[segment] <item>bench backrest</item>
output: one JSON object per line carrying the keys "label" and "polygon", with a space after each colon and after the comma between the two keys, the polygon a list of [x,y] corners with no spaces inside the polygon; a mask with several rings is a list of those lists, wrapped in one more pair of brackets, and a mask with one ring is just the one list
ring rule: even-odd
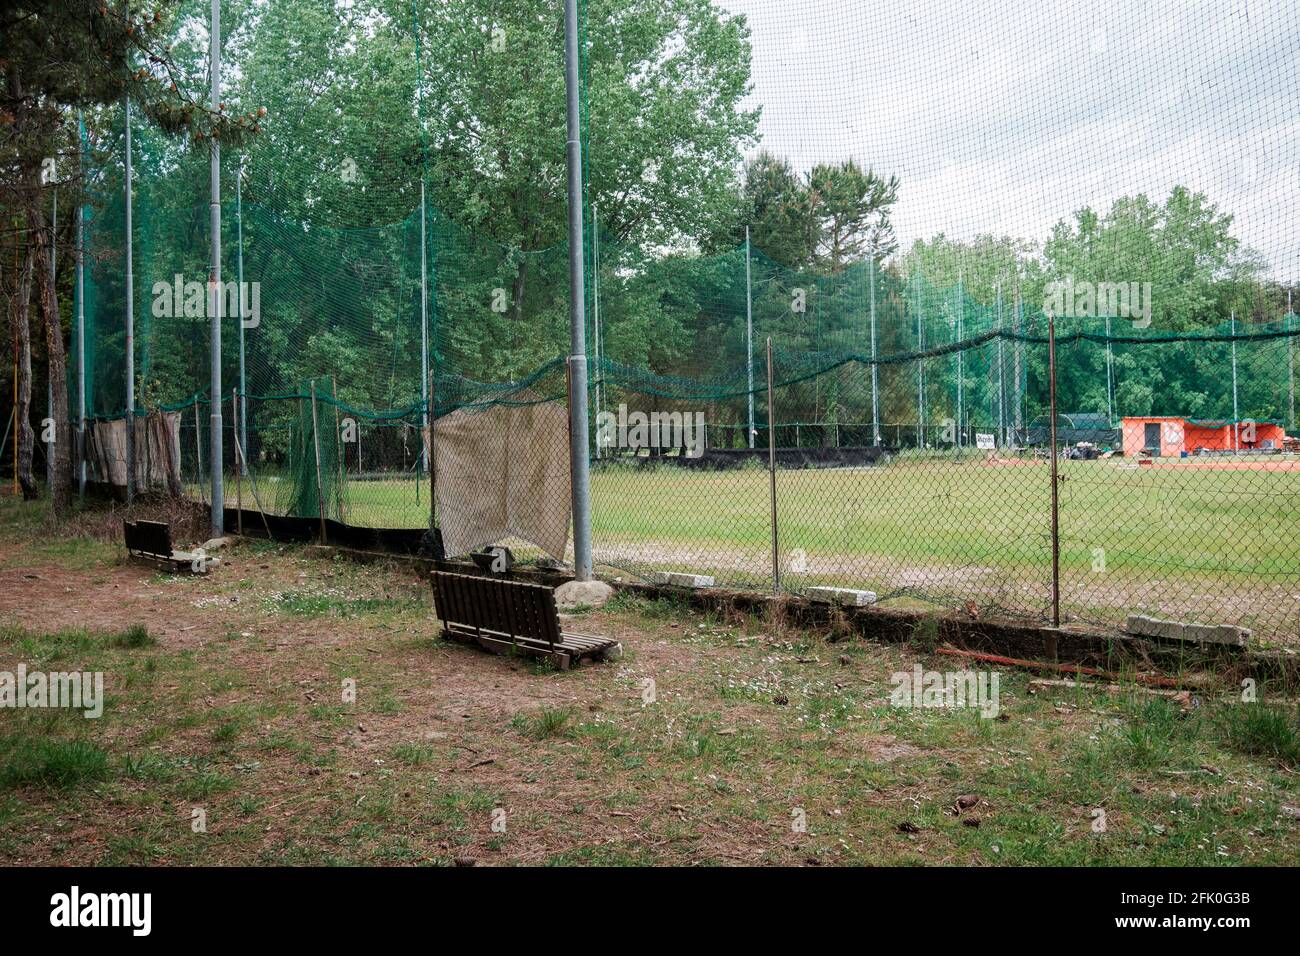
{"label": "bench backrest", "polygon": [[553,589],[542,585],[497,578],[433,571],[432,576],[436,613],[444,623],[509,635],[513,638],[524,637],[545,641],[553,646],[561,640]]}
{"label": "bench backrest", "polygon": [[124,533],[125,543],[128,550],[168,558],[173,552],[169,525],[165,523],[140,520],[134,522],[124,521]]}

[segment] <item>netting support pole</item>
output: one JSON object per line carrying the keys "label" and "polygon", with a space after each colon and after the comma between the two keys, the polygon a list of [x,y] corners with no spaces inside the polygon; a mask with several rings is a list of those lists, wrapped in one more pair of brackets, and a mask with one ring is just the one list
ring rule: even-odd
{"label": "netting support pole", "polygon": [[[77,299],[76,332],[78,378],[78,420],[77,443],[78,492],[80,497],[85,498],[87,475],[85,455],[86,403],[84,272],[84,196],[78,196],[76,247],[76,293]],[[83,115],[79,109],[78,115],[79,149],[79,168],[84,166],[84,146],[85,132]],[[84,190],[84,168],[82,174],[82,187]]]}
{"label": "netting support pole", "polygon": [[316,384],[314,379],[311,383],[311,412],[315,468],[316,473],[320,540],[323,545],[327,542],[324,490],[322,480],[322,468],[318,424]]}
{"label": "netting support pole", "polygon": [[[437,517],[436,512],[436,483],[437,477],[436,432],[436,384],[432,371],[429,376],[429,388],[430,400],[427,410],[429,420],[428,437],[430,497],[429,528],[430,532],[434,532],[436,528]],[[359,428],[358,430],[358,460],[360,460]]]}
{"label": "netting support pole", "polygon": [[[420,190],[420,207],[421,225],[420,229],[421,253],[421,354],[422,426],[427,429],[430,425],[429,404],[430,393],[429,384],[429,332],[428,321],[427,216],[425,183],[422,175]],[[421,449],[422,464],[427,473],[429,466],[427,450]]]}
{"label": "netting support pole", "polygon": [[748,447],[752,450],[755,445],[754,384],[752,304],[751,246],[749,225],[745,229],[746,304],[746,338],[748,387]]}
{"label": "netting support pole", "polygon": [[[210,412],[211,524],[213,538],[224,535],[224,496],[222,466],[223,461],[221,349],[221,315],[224,310],[221,283],[220,146],[218,139],[212,138],[210,142],[210,208],[211,262],[209,282],[210,294],[210,387],[211,407]],[[220,18],[220,0],[211,0],[210,44],[211,108],[214,113],[219,112],[221,99]]]}
{"label": "netting support pole", "polygon": [[766,342],[766,361],[767,383],[769,473],[770,518],[771,536],[771,553],[774,597],[779,599],[780,591],[779,544],[776,475],[775,426],[774,389],[772,339],[769,335]]}
{"label": "netting support pole", "polygon": [[[957,352],[957,418],[956,443],[958,450],[963,446],[964,416],[964,349],[959,348]],[[959,346],[964,337],[964,278],[959,272],[959,279],[956,289],[956,340]]]}
{"label": "netting support pole", "polygon": [[[53,400],[54,390],[52,378],[47,374],[47,418],[51,428],[51,437],[47,445],[46,460],[47,486],[52,496],[54,483],[54,452],[57,428],[54,419],[54,405]],[[57,288],[57,245],[58,195],[56,182],[53,187],[52,196],[52,211],[50,245],[51,273],[50,279],[52,288]]]}
{"label": "netting support pole", "polygon": [[337,458],[338,474],[335,497],[339,521],[346,522],[343,497],[346,478],[344,458],[344,448],[341,436],[341,426],[338,401],[336,377],[331,376],[331,394],[334,412],[334,440],[337,450]]}
{"label": "netting support pole", "polygon": [[1013,374],[1014,380],[1014,397],[1013,417],[1015,433],[1018,437],[1023,427],[1023,406],[1024,396],[1022,381],[1026,373],[1024,358],[1023,343],[1019,336],[1023,323],[1023,305],[1019,285],[1017,284],[1015,307],[1013,315],[1013,330],[1016,334],[1015,346],[1013,350],[1014,362]]}
{"label": "netting support pole", "polygon": [[881,442],[879,403],[877,322],[876,303],[876,260],[873,253],[870,263],[870,324],[872,365],[871,370],[872,393],[873,445],[879,446]]}
{"label": "netting support pole", "polygon": [[578,581],[592,580],[592,568],[588,440],[589,436],[587,397],[587,364],[585,334],[585,295],[583,221],[583,197],[578,24],[577,0],[565,0],[565,48],[569,237],[571,352],[569,358],[570,382],[569,396],[571,488],[574,535],[574,572]]}
{"label": "netting support pole", "polygon": [[1232,406],[1234,441],[1234,452],[1240,452],[1240,434],[1237,365],[1237,350],[1235,320],[1235,310],[1230,315],[1230,324],[1232,338],[1231,347],[1232,387]]}
{"label": "netting support pole", "polygon": [[[1294,336],[1288,334],[1288,381],[1289,409],[1288,424],[1293,431],[1296,427],[1295,406],[1295,372],[1294,349]],[[1288,289],[1287,298],[1287,313],[1285,326],[1288,333],[1293,332],[1294,320],[1294,313],[1292,307],[1292,290]]]}
{"label": "netting support pole", "polygon": [[[128,94],[124,99],[125,145],[124,179],[125,185],[125,207],[124,212],[125,246],[125,375],[126,382],[125,413],[126,487],[128,508],[133,504],[136,489],[134,420],[135,416],[134,315],[133,288],[133,223],[131,117],[131,102]],[[129,20],[129,4],[126,15]]]}
{"label": "netting support pole", "polygon": [[1107,384],[1107,405],[1108,427],[1114,428],[1114,398],[1113,351],[1111,317],[1107,315],[1106,322],[1106,362]]}
{"label": "netting support pole", "polygon": [[[249,317],[244,282],[242,225],[242,194],[243,156],[241,156],[236,182],[237,190],[236,220],[237,234],[237,275],[239,303],[239,384],[238,395],[235,400],[238,405],[238,413],[232,405],[232,415],[236,416],[238,423],[237,445],[246,452],[248,446],[247,433],[247,389],[246,385],[245,320]],[[246,476],[247,472],[246,460],[241,454],[240,461],[240,474]]]}
{"label": "netting support pole", "polygon": [[[917,447],[920,451],[925,447],[924,438],[924,359],[918,356],[917,363],[917,378],[918,394],[917,417]],[[920,277],[919,270],[914,282],[914,302],[916,310],[917,345],[918,354],[924,350],[923,322],[920,295]]]}
{"label": "netting support pole", "polygon": [[236,426],[233,433],[234,448],[236,464],[235,474],[236,484],[237,516],[237,533],[242,536],[242,477],[244,473],[244,462],[242,449],[241,432],[243,421],[239,400],[239,394],[236,390],[232,395],[232,414]]}
{"label": "netting support pole", "polygon": [[196,463],[201,497],[203,467],[203,460],[201,428],[199,410],[199,400],[196,394],[194,401],[194,421],[196,433]]}
{"label": "netting support pole", "polygon": [[[1059,486],[1057,440],[1057,394],[1055,316],[1050,311],[1048,316],[1049,328],[1048,344],[1049,348],[1050,460],[1051,494],[1052,603],[1052,627],[1058,629],[1060,625],[1060,588],[1059,497]],[[1051,634],[1047,639],[1047,655],[1050,660],[1055,660],[1057,655],[1056,636]]]}
{"label": "netting support pole", "polygon": [[996,290],[997,325],[999,334],[997,346],[998,364],[998,395],[999,439],[1002,447],[1007,447],[1007,427],[1005,377],[1005,367],[1002,299],[1000,282]]}
{"label": "netting support pole", "polygon": [[[597,379],[593,389],[596,416],[598,420],[602,407],[602,351],[600,297],[600,258],[598,205],[593,202],[592,210],[593,234],[592,238],[593,254],[592,258],[593,264],[592,289],[593,295],[593,352],[597,369]],[[594,447],[594,454],[597,459],[602,457],[601,444],[597,441]]]}

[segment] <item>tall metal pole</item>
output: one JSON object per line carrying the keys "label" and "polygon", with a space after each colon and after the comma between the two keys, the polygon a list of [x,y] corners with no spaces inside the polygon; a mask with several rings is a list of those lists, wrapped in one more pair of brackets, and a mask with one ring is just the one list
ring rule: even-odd
{"label": "tall metal pole", "polygon": [[1016,334],[1015,347],[1013,351],[1014,361],[1013,375],[1014,379],[1014,394],[1015,398],[1013,412],[1014,428],[1017,436],[1023,427],[1024,420],[1023,409],[1024,396],[1023,381],[1027,374],[1025,366],[1023,342],[1020,336],[1020,331],[1023,325],[1023,303],[1018,282],[1013,317],[1013,327]]}
{"label": "tall metal pole", "polygon": [[[52,495],[54,482],[54,451],[56,438],[54,424],[54,407],[53,400],[54,386],[52,378],[47,374],[47,421],[51,424],[50,440],[47,444],[46,465],[47,486]],[[57,285],[57,218],[58,210],[57,201],[58,195],[56,182],[53,193],[50,248],[51,269],[50,280],[52,289]]]}
{"label": "tall metal pole", "polygon": [[[77,213],[76,270],[77,306],[76,324],[77,332],[78,398],[78,424],[77,443],[78,465],[78,488],[80,497],[84,497],[87,477],[85,455],[86,399],[84,280],[84,196],[79,195]],[[84,147],[85,135],[84,120],[79,109],[78,115],[79,149],[79,170],[81,174],[80,190],[84,190]]]}
{"label": "tall metal pole", "polygon": [[311,399],[311,414],[312,424],[318,510],[320,543],[327,544],[326,510],[322,477],[322,468],[317,407],[316,382],[313,378],[310,385]]}
{"label": "tall metal pole", "polygon": [[1230,326],[1232,338],[1231,343],[1232,391],[1234,441],[1234,451],[1240,451],[1240,436],[1238,390],[1237,361],[1237,349],[1235,323],[1235,310],[1230,313]]}
{"label": "tall metal pole", "polygon": [[245,324],[246,310],[243,259],[242,216],[242,189],[243,159],[242,155],[237,175],[237,274],[239,302],[239,380],[238,409],[232,408],[232,413],[238,422],[239,433],[237,444],[241,453],[238,460],[240,476],[247,476],[246,451],[248,447],[247,434],[247,396],[246,379]]}
{"label": "tall metal pole", "polygon": [[[592,278],[593,294],[593,339],[594,355],[598,370],[601,368],[602,351],[600,297],[600,241],[598,211],[597,204],[592,205],[593,229],[593,274]],[[599,378],[594,388],[595,410],[598,418],[602,407],[602,386]],[[597,458],[603,457],[599,440],[596,441],[594,452]]]}
{"label": "tall metal pole", "polygon": [[873,445],[877,446],[881,444],[879,405],[879,389],[877,360],[878,356],[876,297],[876,260],[873,252],[870,262],[870,316],[871,350],[872,364],[871,368],[873,431]]}
{"label": "tall metal pole", "polygon": [[569,382],[571,490],[574,534],[575,576],[580,581],[591,580],[592,574],[588,439],[589,431],[587,401],[587,364],[585,334],[585,294],[583,226],[583,177],[581,136],[579,54],[577,0],[565,0],[565,48],[569,238],[571,353],[569,359]]}
{"label": "tall metal pole", "polygon": [[[959,347],[957,354],[957,415],[956,446],[961,449],[963,442],[964,399],[964,351]],[[956,334],[956,341],[959,346],[963,339],[964,333],[963,277],[959,272],[959,279],[956,290],[957,309],[955,322]]]}
{"label": "tall metal pole", "polygon": [[[422,421],[423,428],[426,432],[430,426],[429,403],[429,354],[427,242],[427,214],[425,181],[422,173],[420,192],[421,291],[421,387]],[[427,473],[429,465],[427,448],[422,453],[423,464]]]}
{"label": "tall metal pole", "polygon": [[[133,266],[132,178],[133,174],[131,136],[131,100],[127,94],[124,98],[125,137],[125,320],[125,374],[126,382],[125,433],[127,501],[129,507],[134,502],[135,490],[135,398]],[[129,20],[129,3],[126,15]]]}
{"label": "tall metal pole", "polygon": [[[917,450],[924,449],[924,359],[918,355],[917,367],[918,402],[917,411]],[[914,288],[913,296],[916,309],[917,346],[918,354],[924,350],[924,341],[920,289],[920,278],[919,270],[913,282]]]}
{"label": "tall metal pole", "polygon": [[769,473],[771,548],[774,596],[780,596],[779,540],[776,483],[775,423],[773,362],[772,339],[768,336],[766,346],[767,390]]}
{"label": "tall metal pole", "polygon": [[[223,445],[222,426],[221,325],[222,302],[221,269],[220,148],[218,138],[212,137],[210,141],[210,212],[211,258],[209,282],[211,359],[210,380],[210,423],[211,525],[213,537],[221,537],[224,533]],[[220,0],[211,0],[210,48],[211,108],[214,114],[218,112],[221,100],[220,17]]]}
{"label": "tall metal pole", "polygon": [[751,246],[749,225],[745,229],[746,310],[746,341],[748,408],[748,447],[752,450],[755,444],[754,383],[753,350],[752,293]]}
{"label": "tall metal pole", "polygon": [[1107,338],[1106,347],[1107,397],[1108,427],[1114,427],[1114,386],[1113,363],[1113,344],[1111,338],[1111,316],[1106,316],[1106,334]]}
{"label": "tall metal pole", "polygon": [[998,335],[998,397],[999,435],[1002,446],[1007,446],[1007,420],[1006,409],[1004,339],[1002,334],[1003,328],[1003,315],[1001,289],[999,282],[996,293]]}
{"label": "tall metal pole", "polygon": [[[1288,362],[1289,426],[1293,431],[1296,427],[1295,404],[1295,371],[1294,348],[1294,336],[1288,335]],[[1286,331],[1289,333],[1293,331],[1294,321],[1294,313],[1292,307],[1292,290],[1288,289],[1287,302]]]}
{"label": "tall metal pole", "polygon": [[[1057,394],[1055,334],[1055,316],[1049,311],[1049,391],[1050,417],[1051,507],[1052,585],[1052,620],[1054,629],[1060,626],[1059,527],[1059,491],[1057,445]],[[1055,659],[1055,636],[1049,638],[1049,655]]]}

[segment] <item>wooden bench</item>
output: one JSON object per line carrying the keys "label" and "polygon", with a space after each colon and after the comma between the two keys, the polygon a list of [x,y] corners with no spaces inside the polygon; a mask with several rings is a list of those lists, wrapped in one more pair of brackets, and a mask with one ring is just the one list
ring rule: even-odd
{"label": "wooden bench", "polygon": [[174,551],[172,544],[169,525],[165,523],[141,520],[123,522],[125,543],[131,558],[163,568],[173,573],[187,573],[206,574],[211,566],[218,563],[218,559],[209,557],[201,552]]}
{"label": "wooden bench", "polygon": [[621,645],[615,640],[562,632],[560,625],[553,590],[547,586],[499,578],[434,571],[431,576],[436,611],[446,636],[464,643],[474,642],[495,653],[518,653],[552,659],[561,670],[567,669],[574,660],[616,659],[621,653]]}

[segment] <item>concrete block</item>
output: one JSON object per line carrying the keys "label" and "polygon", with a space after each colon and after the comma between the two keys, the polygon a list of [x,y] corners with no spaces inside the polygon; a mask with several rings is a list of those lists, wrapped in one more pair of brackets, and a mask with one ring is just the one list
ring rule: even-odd
{"label": "concrete block", "polygon": [[1211,644],[1246,647],[1251,631],[1247,628],[1231,625],[1186,624],[1182,622],[1155,618],[1144,615],[1129,615],[1126,621],[1125,630],[1128,634],[1164,640],[1201,644]]}
{"label": "concrete block", "polygon": [[806,594],[810,600],[833,603],[841,606],[856,607],[869,606],[878,600],[876,592],[855,589],[818,586],[805,589]]}
{"label": "concrete block", "polygon": [[657,571],[651,573],[650,578],[651,583],[691,588],[708,588],[714,586],[714,576],[677,572]]}
{"label": "concrete block", "polygon": [[1128,634],[1167,640],[1183,640],[1184,634],[1184,626],[1181,622],[1159,619],[1144,615],[1129,615],[1126,621],[1125,630]]}
{"label": "concrete block", "polygon": [[1247,646],[1248,639],[1251,633],[1250,629],[1232,625],[1211,625],[1189,624],[1184,627],[1184,639],[1195,642],[1243,647]]}

